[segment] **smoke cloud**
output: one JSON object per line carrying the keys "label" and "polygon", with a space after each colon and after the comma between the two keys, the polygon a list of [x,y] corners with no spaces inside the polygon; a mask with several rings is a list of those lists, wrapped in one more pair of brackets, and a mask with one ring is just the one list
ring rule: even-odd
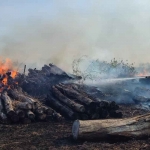
{"label": "smoke cloud", "polygon": [[[46,7],[43,14],[38,4],[31,5],[32,7],[36,6],[34,15],[33,12],[22,21],[16,20],[8,27],[9,31],[2,35],[0,35],[0,55],[4,57],[8,57],[15,61],[25,64],[29,67],[41,67],[45,63],[49,63],[51,62],[57,65],[66,71],[72,72],[72,61],[77,58],[81,57],[83,55],[87,55],[91,57],[91,59],[97,59],[109,61],[113,58],[128,60],[130,62],[135,62],[136,64],[150,62],[149,58],[150,36],[149,30],[150,22],[150,2],[147,0],[143,1],[137,0],[129,1],[131,0],[122,1],[118,0],[112,1],[110,0],[106,1],[102,0],[100,1],[96,0],[88,1],[71,1],[67,0],[63,1],[57,0],[53,2],[53,11],[49,12],[49,7]],[[9,14],[16,12],[12,9],[16,6],[13,5],[0,10],[5,12],[9,8]],[[28,12],[28,0],[22,4],[25,5],[24,9]],[[44,1],[42,7],[51,5],[48,1]],[[21,2],[15,1],[19,4]]]}

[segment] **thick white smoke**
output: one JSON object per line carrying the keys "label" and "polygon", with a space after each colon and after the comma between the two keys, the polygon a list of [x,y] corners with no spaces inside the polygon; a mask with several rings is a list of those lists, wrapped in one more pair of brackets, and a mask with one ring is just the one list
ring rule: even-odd
{"label": "thick white smoke", "polygon": [[[63,1],[57,0],[53,2],[53,9],[50,13],[49,9],[52,4],[48,1],[43,1],[41,6],[37,4],[40,2],[29,5],[30,1],[23,1],[23,5],[19,1],[15,1],[19,10],[15,10],[15,4],[9,5],[4,3],[0,13],[6,15],[5,19],[11,20],[10,26],[8,22],[5,34],[0,34],[0,54],[5,57],[9,57],[14,60],[25,64],[29,67],[40,67],[45,63],[53,62],[54,63],[66,71],[72,72],[72,61],[76,58],[78,58],[83,55],[87,55],[93,58],[97,58],[101,60],[110,60],[114,57],[118,59],[129,60],[129,62],[142,63],[149,62],[150,30],[149,31],[150,21],[150,2],[147,0],[143,1],[137,0],[129,1],[131,0],[122,1],[118,0],[112,1],[110,0],[106,1],[102,0],[100,1],[96,0],[86,1],[71,1],[67,0]],[[8,16],[13,14],[14,17],[18,12],[24,20],[22,21],[16,19],[14,21]],[[20,8],[18,7],[23,7],[24,13],[28,13],[29,7],[34,10],[25,17]],[[0,19],[2,19],[1,15]]]}

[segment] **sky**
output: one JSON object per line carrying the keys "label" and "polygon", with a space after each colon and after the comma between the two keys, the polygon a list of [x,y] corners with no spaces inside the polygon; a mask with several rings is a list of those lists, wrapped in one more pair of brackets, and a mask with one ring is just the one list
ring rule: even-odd
{"label": "sky", "polygon": [[57,0],[7,0],[0,0],[0,56],[4,58],[10,58],[14,61],[25,64],[29,67],[40,67],[47,63],[54,63],[63,69],[71,72],[72,68],[72,61],[77,58],[86,55],[93,59],[105,60],[109,61],[114,58],[126,60],[137,65],[137,64],[150,62],[149,56],[150,54],[150,1],[146,0],[128,0],[124,1],[120,0]]}

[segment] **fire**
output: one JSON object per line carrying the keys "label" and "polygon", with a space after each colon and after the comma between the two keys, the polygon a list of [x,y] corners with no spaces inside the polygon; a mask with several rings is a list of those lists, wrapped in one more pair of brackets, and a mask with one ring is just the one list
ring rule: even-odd
{"label": "fire", "polygon": [[2,81],[3,84],[6,85],[7,85],[8,80],[6,76]]}
{"label": "fire", "polygon": [[16,77],[17,73],[17,69],[14,68],[16,67],[14,67],[12,62],[8,57],[7,59],[3,61],[4,60],[0,59],[0,71],[1,81],[3,85],[7,85],[8,84],[8,80],[9,76],[13,78],[14,79]]}
{"label": "fire", "polygon": [[17,72],[17,71],[13,66],[13,64],[11,60],[7,58],[5,61],[1,61],[0,59],[0,74],[3,75],[1,74],[5,74],[10,71],[11,71],[11,73],[12,77],[16,76]]}
{"label": "fire", "polygon": [[144,71],[138,74],[136,75],[140,77],[144,76],[148,76],[149,74],[147,70],[142,70]]}

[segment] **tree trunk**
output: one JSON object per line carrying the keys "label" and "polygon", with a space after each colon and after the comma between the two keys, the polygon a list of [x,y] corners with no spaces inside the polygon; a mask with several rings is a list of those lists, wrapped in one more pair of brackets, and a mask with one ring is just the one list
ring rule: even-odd
{"label": "tree trunk", "polygon": [[83,105],[76,103],[65,96],[56,88],[53,87],[52,90],[53,88],[53,93],[55,96],[56,97],[62,102],[66,105],[71,108],[75,111],[80,112],[85,112],[85,109]]}
{"label": "tree trunk", "polygon": [[147,114],[131,118],[121,119],[115,119],[97,120],[90,120],[84,121],[76,120],[73,124],[72,130],[73,138],[76,139],[100,139],[109,138],[114,136],[117,137],[136,138],[144,137],[150,135],[150,113],[148,114]]}

